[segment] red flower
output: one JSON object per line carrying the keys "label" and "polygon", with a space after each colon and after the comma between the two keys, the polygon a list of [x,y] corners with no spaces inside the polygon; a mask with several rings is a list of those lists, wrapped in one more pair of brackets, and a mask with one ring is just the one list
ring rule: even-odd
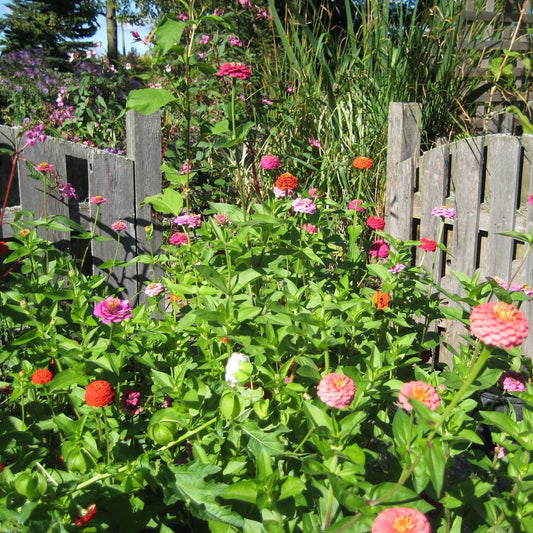
{"label": "red flower", "polygon": [[423,403],[433,411],[437,409],[440,405],[440,398],[435,388],[429,384],[423,381],[412,381],[410,382],[404,383],[399,393],[399,401],[403,408],[408,411],[412,410],[412,406],[409,402],[410,397]]}
{"label": "red flower", "polygon": [[327,405],[338,409],[349,406],[353,399],[356,391],[355,383],[347,376],[337,373],[330,373],[323,377],[319,383],[317,389],[317,394],[321,401]]}
{"label": "red flower", "polygon": [[92,407],[102,407],[112,404],[115,395],[115,391],[110,383],[104,380],[97,380],[88,385],[85,392],[85,400],[86,404]]}
{"label": "red flower", "polygon": [[45,384],[49,383],[52,379],[53,375],[51,371],[47,369],[38,369],[33,373],[32,378],[32,382],[39,385],[41,384]]}
{"label": "red flower", "polygon": [[470,331],[487,345],[509,349],[520,345],[527,336],[529,332],[529,328],[527,320],[524,314],[512,305],[504,302],[489,302],[478,305],[472,312],[470,316]]}
{"label": "red flower", "polygon": [[367,157],[356,157],[353,161],[353,166],[358,169],[370,169],[374,166],[373,160]]}
{"label": "red flower", "polygon": [[382,309],[388,307],[389,305],[389,297],[388,293],[383,293],[380,291],[378,291],[372,295],[372,299],[378,309]]}
{"label": "red flower", "polygon": [[371,533],[431,533],[431,527],[425,515],[416,509],[398,507],[385,509],[377,516],[372,526]]}
{"label": "red flower", "polygon": [[385,221],[383,217],[379,217],[371,216],[367,218],[367,224],[370,228],[378,230],[383,230],[385,226]]}
{"label": "red flower", "polygon": [[432,252],[436,250],[437,245],[436,241],[426,238],[422,238],[420,239],[422,243],[422,244],[418,246],[425,251]]}
{"label": "red flower", "polygon": [[281,190],[292,190],[298,187],[298,179],[293,175],[289,173],[282,173],[277,179],[274,186]]}
{"label": "red flower", "polygon": [[87,512],[79,517],[75,522],[75,526],[82,527],[86,524],[93,519],[96,514],[97,510],[96,504],[92,504],[87,508]]}
{"label": "red flower", "polygon": [[220,341],[224,344],[228,344],[228,338],[224,336],[220,338]]}
{"label": "red flower", "polygon": [[0,242],[0,256],[3,255],[8,255],[9,253],[9,249],[6,242],[2,240]]}
{"label": "red flower", "polygon": [[226,63],[220,66],[217,74],[219,77],[228,76],[245,80],[251,77],[251,69],[247,66],[243,64],[237,63]]}

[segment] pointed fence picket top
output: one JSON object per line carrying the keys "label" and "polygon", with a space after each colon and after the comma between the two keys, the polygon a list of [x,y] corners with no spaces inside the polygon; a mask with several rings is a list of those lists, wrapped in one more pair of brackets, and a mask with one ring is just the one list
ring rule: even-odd
{"label": "pointed fence picket top", "polygon": [[[130,109],[127,113],[127,157],[58,138],[47,137],[45,142],[26,147],[22,153],[16,169],[16,177],[9,196],[9,206],[0,229],[0,238],[6,239],[13,236],[11,225],[18,211],[25,210],[33,212],[37,218],[43,215],[46,197],[46,213],[63,215],[82,225],[88,231],[92,231],[98,206],[88,200],[94,196],[104,196],[108,201],[100,206],[95,234],[108,240],[80,240],[64,232],[50,231],[47,237],[63,249],[69,249],[74,256],[81,259],[89,246],[84,268],[85,273],[103,272],[97,267],[110,260],[129,261],[139,255],[149,253],[150,249],[145,228],[149,225],[153,225],[152,249],[159,250],[162,240],[162,227],[158,219],[152,215],[151,205],[140,206],[145,197],[161,193],[161,167],[160,118],[159,112],[146,116]],[[124,289],[120,296],[134,302],[140,294],[140,301],[144,299],[142,289],[146,281],[152,281],[154,274],[152,265],[134,263],[123,268],[114,268],[109,283],[117,289]],[[57,192],[47,194],[41,181],[31,178],[29,165],[37,165],[43,161],[53,165],[58,172],[62,183],[70,182],[76,190],[80,200],[61,201]],[[21,147],[25,137],[19,128],[0,126],[0,148]],[[0,191],[4,200],[12,160],[4,154],[0,159]],[[127,229],[121,232],[119,242],[111,224],[122,219],[127,225]]]}
{"label": "pointed fence picket top", "polygon": [[[525,255],[526,246],[507,236],[503,236],[500,232],[515,231],[529,233],[533,230],[533,206],[527,200],[533,192],[533,135],[517,137],[500,134],[466,138],[447,144],[441,144],[424,153],[420,153],[421,109],[418,104],[392,103],[389,109],[389,140],[387,164],[386,208],[386,231],[394,237],[403,240],[418,240],[423,237],[437,240],[441,237],[450,252],[446,257],[439,249],[434,258],[426,254],[425,265],[434,271],[434,280],[446,290],[464,296],[463,290],[453,271],[473,276],[479,271],[481,280],[491,277],[499,277],[511,283],[533,285],[533,254]],[[460,324],[455,321],[437,325],[446,342],[457,350],[462,336],[469,332]],[[527,316],[532,332],[521,347],[523,355],[533,358],[533,301],[522,302],[521,309]],[[439,236],[441,220],[431,215],[431,210],[441,204],[456,208],[455,221],[446,221],[443,234]],[[441,350],[440,359],[449,363],[452,355],[446,350]],[[424,256],[417,250],[417,265]]]}

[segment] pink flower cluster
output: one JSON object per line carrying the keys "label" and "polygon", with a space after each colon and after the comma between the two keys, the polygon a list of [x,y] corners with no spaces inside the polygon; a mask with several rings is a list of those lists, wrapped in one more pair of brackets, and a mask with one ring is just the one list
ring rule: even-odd
{"label": "pink flower cluster", "polygon": [[162,283],[156,282],[152,282],[145,287],[144,292],[146,295],[152,297],[152,296],[156,296],[163,292],[164,291],[164,287]]}
{"label": "pink flower cluster", "polygon": [[377,239],[371,246],[369,252],[373,256],[379,258],[386,258],[389,256],[389,252],[390,246],[382,239]]}
{"label": "pink flower cluster", "polygon": [[313,200],[309,198],[297,198],[291,202],[291,206],[294,211],[298,213],[311,214],[315,213],[317,207]]}
{"label": "pink flower cluster", "polygon": [[316,234],[318,231],[318,227],[312,224],[305,224],[302,226],[302,230],[307,232],[309,233]]}
{"label": "pink flower cluster", "polygon": [[327,405],[338,409],[348,407],[351,403],[355,395],[356,387],[352,379],[345,375],[338,373],[330,373],[322,378],[317,387],[317,394],[321,401]]}
{"label": "pink flower cluster", "polygon": [[93,314],[102,319],[103,324],[109,324],[110,322],[117,323],[132,317],[132,308],[127,300],[121,300],[118,298],[111,296],[96,304],[93,310]]}
{"label": "pink flower cluster", "polygon": [[281,199],[279,198],[289,197],[289,198],[293,196],[293,190],[290,189],[284,190],[274,186],[273,188],[273,192],[276,198]]}
{"label": "pink flower cluster", "polygon": [[348,206],[349,210],[355,210],[359,212],[364,212],[365,210],[364,206],[362,208],[363,201],[359,199],[355,199],[350,202]]}

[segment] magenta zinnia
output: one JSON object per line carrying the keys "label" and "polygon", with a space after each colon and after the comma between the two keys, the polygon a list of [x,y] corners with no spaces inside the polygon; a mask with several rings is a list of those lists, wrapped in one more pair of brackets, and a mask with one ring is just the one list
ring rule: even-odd
{"label": "magenta zinnia", "polygon": [[111,296],[96,304],[93,311],[94,315],[102,319],[103,323],[107,324],[111,322],[117,323],[132,317],[132,308],[127,300],[121,300],[118,298]]}
{"label": "magenta zinnia", "polygon": [[503,372],[498,381],[505,391],[510,392],[525,392],[526,388],[526,380],[524,374],[510,370]]}
{"label": "magenta zinnia", "polygon": [[232,63],[226,63],[220,66],[217,75],[220,77],[229,76],[233,78],[238,78],[242,80],[245,80],[251,77],[251,69],[247,66],[243,64],[231,62]]}
{"label": "magenta zinnia", "polygon": [[367,224],[370,228],[378,230],[383,230],[385,226],[385,220],[381,217],[370,216],[367,220]]}
{"label": "magenta zinnia", "polygon": [[399,393],[399,401],[403,408],[408,411],[412,410],[412,406],[409,402],[409,399],[414,399],[423,403],[433,411],[437,409],[440,405],[440,398],[435,388],[431,385],[423,381],[412,381],[410,382],[404,383]]}
{"label": "magenta zinnia", "polygon": [[419,511],[415,509],[399,507],[384,509],[375,519],[371,529],[371,533],[431,533],[431,527],[425,515]]}
{"label": "magenta zinnia", "polygon": [[323,377],[319,383],[317,389],[317,394],[321,401],[327,405],[338,409],[348,407],[351,403],[355,395],[356,387],[352,379],[347,376],[337,373],[330,373]]}
{"label": "magenta zinnia", "polygon": [[189,242],[188,236],[184,233],[180,232],[176,232],[171,235],[169,240],[170,244],[172,244],[178,246],[184,244],[188,244]]}
{"label": "magenta zinnia", "polygon": [[487,302],[479,305],[473,310],[470,316],[470,331],[480,339],[484,344],[497,347],[502,347],[506,349],[511,349],[521,344],[527,336],[529,332],[529,328],[527,320],[524,314],[512,305],[504,302]]}
{"label": "magenta zinnia", "polygon": [[389,255],[389,245],[382,239],[377,239],[371,246],[369,250],[370,255],[379,258],[387,258]]}
{"label": "magenta zinnia", "polygon": [[279,158],[275,155],[266,155],[261,158],[260,162],[260,166],[266,170],[279,168],[280,162]]}

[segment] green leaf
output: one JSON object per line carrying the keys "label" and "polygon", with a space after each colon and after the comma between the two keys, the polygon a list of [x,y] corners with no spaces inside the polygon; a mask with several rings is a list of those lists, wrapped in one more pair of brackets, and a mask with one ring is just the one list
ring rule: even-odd
{"label": "green leaf", "polygon": [[181,195],[177,190],[167,187],[163,192],[153,196],[147,197],[141,203],[141,207],[147,204],[147,203],[152,205],[155,211],[162,213],[169,213],[177,217],[180,213],[183,205],[183,200]]}
{"label": "green leaf", "polygon": [[254,480],[242,480],[231,484],[222,490],[220,496],[226,499],[232,499],[244,501],[255,504],[258,490],[257,484]]}
{"label": "green leaf", "polygon": [[251,422],[250,424],[242,426],[242,430],[249,438],[247,445],[248,450],[255,456],[258,457],[262,450],[266,451],[272,456],[276,456],[282,454],[285,450],[285,446],[279,439],[279,435],[287,431],[287,430],[284,426],[278,427],[275,431],[269,432],[264,431],[258,428],[257,424]]}
{"label": "green leaf", "polygon": [[126,104],[127,109],[133,109],[142,114],[146,115],[150,115],[171,102],[177,101],[172,93],[164,89],[146,88],[144,89],[134,90],[130,91]]}
{"label": "green leaf", "polygon": [[68,369],[57,373],[49,384],[49,388],[50,392],[58,390],[66,389],[75,384],[82,384],[84,380],[83,376],[80,376],[77,372],[72,369]]}
{"label": "green leaf", "polygon": [[304,402],[303,407],[306,414],[310,420],[313,425],[318,428],[323,428],[327,429],[328,433],[332,435],[334,433],[332,421],[328,415],[324,410],[317,406],[313,404],[308,402]]}
{"label": "green leaf", "polygon": [[279,501],[295,496],[302,493],[306,488],[305,483],[299,478],[290,476],[285,479],[281,486],[280,493],[278,500]]}
{"label": "green leaf", "polygon": [[186,22],[173,19],[169,17],[165,17],[159,26],[156,31],[156,42],[162,53],[165,54],[172,48],[180,42],[183,32],[187,25]]}
{"label": "green leaf", "polygon": [[231,288],[231,293],[235,294],[239,292],[246,286],[255,280],[262,276],[262,274],[254,269],[247,269],[246,271],[240,272],[232,279]]}
{"label": "green leaf", "polygon": [[424,451],[424,457],[426,465],[430,475],[430,482],[434,489],[438,500],[440,499],[444,481],[444,477],[446,462],[442,448],[442,443],[437,439],[435,439],[430,442],[427,442]]}

